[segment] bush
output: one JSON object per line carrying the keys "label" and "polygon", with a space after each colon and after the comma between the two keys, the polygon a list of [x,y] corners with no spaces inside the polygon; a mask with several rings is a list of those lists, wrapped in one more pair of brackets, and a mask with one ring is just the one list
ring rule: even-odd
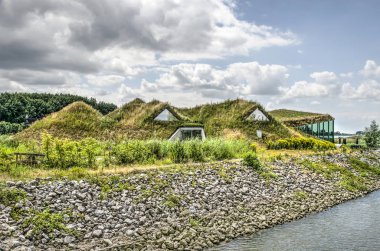
{"label": "bush", "polygon": [[120,164],[145,163],[149,162],[153,162],[155,159],[153,154],[147,146],[146,142],[137,140],[130,140],[132,141],[127,141],[116,145],[112,153],[116,158],[117,162]]}
{"label": "bush", "polygon": [[333,143],[313,138],[307,138],[301,137],[303,138],[290,138],[282,139],[272,142],[274,141],[269,141],[267,144],[267,148],[277,150],[282,149],[286,149],[299,150],[306,149],[322,151],[337,149]]}
{"label": "bush", "polygon": [[88,138],[78,141],[71,140],[67,139],[62,139],[54,138],[48,134],[42,134],[42,150],[45,155],[44,163],[47,167],[52,168],[62,168],[67,169],[75,166],[80,167],[96,167],[96,156],[101,155],[101,144],[97,141],[93,139]]}
{"label": "bush", "polygon": [[261,164],[256,154],[252,152],[253,153],[249,153],[244,157],[243,161],[244,165],[248,166],[254,169],[255,170],[260,170],[261,168]]}
{"label": "bush", "polygon": [[12,123],[4,121],[0,121],[0,134],[11,134],[16,133],[22,130],[23,128],[23,124],[17,123]]}

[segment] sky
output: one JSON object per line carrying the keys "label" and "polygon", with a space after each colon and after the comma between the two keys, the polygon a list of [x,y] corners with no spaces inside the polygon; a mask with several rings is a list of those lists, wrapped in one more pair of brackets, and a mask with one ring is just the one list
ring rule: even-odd
{"label": "sky", "polygon": [[68,93],[86,96],[121,105],[137,97],[147,100],[158,99],[181,107],[230,99],[243,98],[259,102],[268,110],[283,108],[331,114],[335,119],[336,130],[347,132],[362,130],[373,120],[380,122],[380,18],[380,0],[317,0],[313,1],[297,0],[193,0],[189,1],[173,0],[98,0],[0,0],[0,92],[35,92]]}

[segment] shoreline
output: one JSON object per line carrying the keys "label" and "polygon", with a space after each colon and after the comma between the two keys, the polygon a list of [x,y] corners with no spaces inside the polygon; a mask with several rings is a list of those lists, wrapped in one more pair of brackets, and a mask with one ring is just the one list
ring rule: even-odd
{"label": "shoreline", "polygon": [[[26,191],[28,197],[16,206],[23,209],[28,208],[41,212],[48,207],[53,212],[57,213],[67,211],[63,216],[65,228],[49,233],[32,233],[33,225],[22,226],[26,219],[33,216],[26,214],[17,222],[10,217],[11,207],[1,207],[0,223],[2,236],[0,249],[9,250],[75,249],[82,250],[201,250],[280,224],[302,218],[308,215],[320,212],[340,203],[363,196],[380,188],[380,181],[377,176],[370,173],[362,179],[367,189],[360,191],[350,191],[340,185],[341,178],[335,174],[328,176],[306,168],[302,161],[314,163],[336,163],[356,174],[360,175],[348,165],[349,156],[341,153],[329,156],[314,155],[296,159],[276,160],[265,164],[265,171],[258,172],[240,164],[226,162],[196,165],[188,165],[172,170],[151,170],[120,176],[114,175],[90,181],[60,180],[35,180],[28,182],[8,182],[8,186]],[[375,161],[366,154],[357,157],[370,163],[379,163],[379,155]],[[76,230],[76,234],[70,233],[68,229]]]}

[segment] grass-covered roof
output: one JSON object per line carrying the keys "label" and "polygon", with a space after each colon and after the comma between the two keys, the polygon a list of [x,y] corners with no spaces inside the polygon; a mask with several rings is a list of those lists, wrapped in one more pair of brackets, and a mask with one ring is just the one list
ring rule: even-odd
{"label": "grass-covered roof", "polygon": [[[200,105],[192,108],[185,108],[179,109],[180,112],[195,121],[203,124],[207,135],[210,136],[235,137],[256,138],[256,130],[262,130],[268,138],[275,138],[288,137],[291,133],[286,127],[277,121],[269,114],[265,110],[261,105],[255,102],[241,99],[237,99],[235,100],[227,100],[223,102]],[[247,117],[258,108],[268,117],[269,121],[248,121]]]}
{"label": "grass-covered roof", "polygon": [[277,109],[279,110],[274,110],[269,112],[270,114],[278,120],[289,126],[293,126],[293,127],[316,123],[335,119],[332,116],[328,114],[324,114],[308,112],[292,110],[284,109]]}
{"label": "grass-covered roof", "polygon": [[[256,139],[256,130],[262,130],[267,138],[274,139],[288,137],[294,134],[293,130],[287,127],[283,123],[289,124],[289,121],[302,121],[306,119],[319,119],[326,115],[285,110],[277,110],[269,113],[258,103],[241,99],[229,100],[222,102],[199,105],[191,108],[176,108],[167,103],[154,100],[150,102],[145,102],[140,99],[136,99],[115,110],[107,115],[103,116],[91,107],[82,102],[76,102],[66,107],[60,111],[52,114],[36,122],[18,135],[26,138],[37,138],[42,131],[47,131],[55,136],[74,138],[93,137],[101,139],[149,139],[153,138],[166,139],[179,127],[190,126],[203,126],[207,136],[216,137],[227,137]],[[154,119],[165,109],[169,110],[179,121],[158,121]],[[246,119],[257,108],[270,120],[266,121],[255,121]]]}

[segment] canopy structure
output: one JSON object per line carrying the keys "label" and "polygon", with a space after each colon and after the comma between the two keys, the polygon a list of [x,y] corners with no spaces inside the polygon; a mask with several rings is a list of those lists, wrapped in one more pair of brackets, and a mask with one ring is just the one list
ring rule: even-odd
{"label": "canopy structure", "polygon": [[334,142],[334,119],[331,115],[299,111],[282,109],[270,111],[270,114],[288,126],[291,126],[307,134],[326,140]]}

